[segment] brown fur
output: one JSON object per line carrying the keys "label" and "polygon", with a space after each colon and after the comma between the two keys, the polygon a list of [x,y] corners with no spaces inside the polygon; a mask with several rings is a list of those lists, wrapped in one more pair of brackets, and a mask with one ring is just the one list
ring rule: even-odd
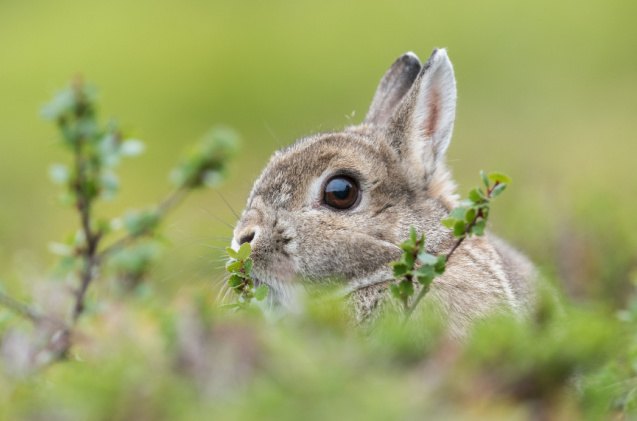
{"label": "brown fur", "polygon": [[[233,246],[238,246],[238,239],[253,236],[252,243],[255,278],[271,287],[271,302],[293,309],[301,282],[323,282],[327,279],[344,282],[355,317],[360,322],[374,319],[388,302],[387,287],[392,278],[388,263],[398,258],[401,252],[398,246],[407,236],[411,226],[426,234],[426,249],[433,254],[447,253],[454,244],[454,236],[439,223],[457,203],[454,183],[444,162],[444,155],[450,140],[455,112],[455,81],[452,68],[444,50],[437,50],[423,67],[412,53],[404,56],[394,63],[381,82],[365,122],[338,132],[307,137],[275,153],[254,186],[234,234]],[[532,301],[534,270],[528,260],[497,237],[488,234],[464,242],[449,261],[445,274],[435,280],[427,299],[436,301],[448,321],[450,333],[462,336],[472,321],[494,311],[511,311],[515,314],[524,315]],[[338,212],[322,203],[322,184],[334,174],[345,174],[357,180],[361,191],[360,205],[348,210]]]}

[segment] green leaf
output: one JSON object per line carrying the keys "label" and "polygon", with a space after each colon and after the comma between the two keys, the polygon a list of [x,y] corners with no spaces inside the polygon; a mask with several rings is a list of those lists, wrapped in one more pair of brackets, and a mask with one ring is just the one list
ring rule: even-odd
{"label": "green leaf", "polygon": [[455,224],[453,229],[454,231],[454,236],[458,237],[462,237],[465,233],[466,227],[466,225],[464,221],[458,220]]}
{"label": "green leaf", "polygon": [[148,211],[144,211],[136,213],[130,213],[125,216],[123,222],[125,229],[133,236],[138,236],[149,233],[155,229],[159,223],[159,214],[153,210]]}
{"label": "green leaf", "polygon": [[512,180],[511,179],[510,177],[503,173],[499,172],[492,172],[488,174],[488,178],[491,182],[495,183],[510,184]]}
{"label": "green leaf", "polygon": [[479,236],[483,236],[486,225],[486,221],[484,220],[479,220],[472,226],[471,230],[472,234]]}
{"label": "green leaf", "polygon": [[244,279],[237,275],[238,274],[233,274],[228,280],[228,285],[232,288],[234,289],[240,286],[244,283]]}
{"label": "green leaf", "polygon": [[468,208],[463,206],[459,206],[461,207],[457,207],[452,210],[449,216],[450,218],[454,218],[458,220],[464,220],[465,218],[466,213],[468,210]]}
{"label": "green leaf", "polygon": [[418,259],[422,264],[423,265],[432,265],[436,264],[437,260],[437,257],[428,253],[423,251],[418,255]]}
{"label": "green leaf", "polygon": [[228,285],[232,288],[236,288],[244,284],[245,283],[245,279],[244,279],[237,273],[233,274],[228,280]]}
{"label": "green leaf", "polygon": [[400,262],[396,262],[394,263],[393,264],[393,273],[394,277],[400,277],[407,273],[409,269],[405,263]]}
{"label": "green leaf", "polygon": [[194,188],[202,187],[207,184],[217,184],[223,177],[228,159],[233,155],[236,149],[236,144],[237,134],[230,130],[217,128],[210,131],[195,148],[193,148],[172,173],[171,177],[176,184],[181,187]]}
{"label": "green leaf", "polygon": [[409,297],[413,295],[414,291],[414,287],[412,282],[405,280],[404,280],[400,282],[399,286],[401,295],[404,297]]}
{"label": "green leaf", "polygon": [[107,171],[102,173],[100,182],[102,187],[102,198],[108,200],[113,198],[116,194],[119,188],[119,181],[117,177],[114,173]]}
{"label": "green leaf", "polygon": [[409,240],[406,241],[400,244],[400,247],[404,252],[411,253],[415,250],[415,245]]}
{"label": "green leaf", "polygon": [[247,281],[251,281],[252,280],[251,276],[247,274],[240,270],[239,271],[233,272],[232,273],[242,278]]}
{"label": "green leaf", "polygon": [[254,293],[254,297],[257,301],[261,301],[265,299],[267,297],[269,290],[268,286],[264,284],[263,284],[256,288]]}
{"label": "green leaf", "polygon": [[54,183],[59,184],[64,184],[68,182],[70,178],[70,173],[69,169],[66,165],[60,164],[53,164],[49,169],[49,174],[50,178]]}
{"label": "green leaf", "polygon": [[476,209],[473,208],[468,210],[465,216],[465,222],[468,224],[472,223],[474,220],[477,214]]}
{"label": "green leaf", "polygon": [[62,243],[56,242],[52,242],[48,244],[48,248],[50,252],[56,255],[61,256],[73,256],[74,252],[74,250],[70,245]]}
{"label": "green leaf", "polygon": [[492,191],[491,194],[492,197],[496,197],[499,195],[506,189],[507,185],[508,184],[499,184],[495,186]]}
{"label": "green leaf", "polygon": [[251,251],[251,248],[250,243],[246,242],[241,245],[237,253],[237,259],[239,260],[243,260],[247,259],[250,255]]}
{"label": "green leaf", "polygon": [[230,258],[237,259],[238,259],[238,255],[237,251],[236,251],[230,247],[226,247],[226,252]]}
{"label": "green leaf", "polygon": [[416,229],[412,226],[410,226],[410,235],[409,240],[410,238],[411,244],[415,245],[417,241],[417,234]]}
{"label": "green leaf", "polygon": [[226,265],[226,270],[229,272],[233,273],[239,271],[243,265],[241,261],[237,260],[229,260]]}
{"label": "green leaf", "polygon": [[475,188],[470,191],[468,196],[470,200],[474,202],[475,203],[479,203],[485,200],[484,194],[481,189]]}
{"label": "green leaf", "polygon": [[143,142],[139,140],[135,139],[128,139],[121,144],[120,149],[120,153],[124,156],[131,157],[141,155],[145,150],[145,146]]}
{"label": "green leaf", "polygon": [[222,172],[215,170],[211,170],[203,173],[202,177],[203,185],[210,188],[216,187],[221,184],[224,178]]}
{"label": "green leaf", "polygon": [[244,262],[244,269],[245,273],[249,276],[251,276],[253,264],[253,262],[251,258],[247,258]]}
{"label": "green leaf", "polygon": [[437,261],[434,267],[434,268],[436,275],[441,275],[445,272],[446,268],[446,257],[443,255],[439,255],[441,256],[437,256]]}
{"label": "green leaf", "polygon": [[410,269],[414,267],[415,259],[414,255],[411,253],[404,253],[403,256],[402,260],[406,266]]}
{"label": "green leaf", "polygon": [[422,287],[427,289],[432,282],[435,276],[431,275],[426,275],[422,276],[417,274],[416,278],[417,282],[424,286]]}
{"label": "green leaf", "polygon": [[427,266],[422,266],[415,271],[415,273],[416,277],[420,278],[424,278],[429,277],[433,279],[435,275],[434,268],[432,265],[425,265]]}
{"label": "green leaf", "polygon": [[489,188],[490,183],[488,178],[485,172],[486,171],[481,170],[480,172],[480,176],[485,187],[485,188]]}
{"label": "green leaf", "polygon": [[446,218],[441,220],[442,225],[450,229],[453,229],[454,226],[457,220],[458,219],[452,218]]}

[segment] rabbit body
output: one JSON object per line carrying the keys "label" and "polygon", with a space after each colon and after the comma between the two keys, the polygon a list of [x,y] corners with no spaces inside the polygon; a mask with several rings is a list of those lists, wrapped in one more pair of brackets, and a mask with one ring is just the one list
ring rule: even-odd
{"label": "rabbit body", "polygon": [[[392,305],[387,289],[393,278],[389,263],[400,258],[399,244],[407,238],[411,226],[426,236],[426,250],[432,254],[448,253],[455,241],[453,234],[439,223],[457,204],[456,188],[443,158],[450,140],[455,117],[456,91],[453,69],[444,49],[435,51],[423,66],[414,54],[408,53],[400,57],[383,77],[364,123],[339,132],[319,134],[305,138],[275,153],[254,185],[246,206],[234,231],[233,247],[247,241],[252,245],[253,273],[256,280],[269,286],[271,302],[294,310],[302,283],[319,283],[327,280],[341,280],[348,293],[353,315],[360,322],[372,320],[385,308]],[[462,336],[472,321],[494,311],[509,311],[521,315],[527,312],[533,301],[534,267],[526,258],[494,235],[487,233],[484,237],[469,237],[453,254],[443,275],[435,279],[426,299],[438,302],[452,334]]]}

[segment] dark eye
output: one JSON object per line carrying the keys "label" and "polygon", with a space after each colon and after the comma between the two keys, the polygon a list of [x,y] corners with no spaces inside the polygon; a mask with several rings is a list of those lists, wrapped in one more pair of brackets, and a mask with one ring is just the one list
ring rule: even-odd
{"label": "dark eye", "polygon": [[333,208],[341,210],[348,209],[352,207],[358,203],[359,195],[359,189],[357,183],[350,177],[341,175],[331,178],[325,185],[323,195],[323,200],[325,204]]}

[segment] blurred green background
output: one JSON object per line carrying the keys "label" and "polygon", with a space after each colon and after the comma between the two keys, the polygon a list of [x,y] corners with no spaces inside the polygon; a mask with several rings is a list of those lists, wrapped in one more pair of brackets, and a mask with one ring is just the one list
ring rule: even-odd
{"label": "blurred green background", "polygon": [[[30,278],[52,266],[53,259],[46,246],[76,228],[75,214],[57,203],[57,189],[46,179],[49,165],[67,159],[57,142],[57,131],[39,116],[40,107],[74,75],[80,74],[100,87],[102,117],[114,116],[132,135],[147,142],[147,154],[122,166],[122,194],[98,212],[110,215],[156,202],[170,187],[166,175],[183,149],[219,122],[234,128],[243,136],[243,154],[232,164],[229,180],[220,190],[233,207],[240,211],[252,183],[273,150],[309,133],[340,128],[361,121],[380,77],[398,55],[412,49],[424,60],[434,47],[447,47],[458,78],[459,100],[455,136],[447,156],[463,194],[476,182],[479,169],[500,170],[512,175],[515,184],[495,207],[494,230],[527,252],[546,271],[563,279],[569,292],[578,297],[598,297],[621,302],[630,274],[637,265],[637,184],[635,175],[637,146],[637,3],[629,1],[536,1],[532,2],[334,1],[123,1],[97,2],[1,0],[0,5],[0,279]],[[173,245],[154,276],[163,291],[171,292],[188,285],[205,289],[221,276],[221,251],[232,231],[218,219],[234,224],[234,215],[213,191],[197,193],[170,218],[164,232]]]}

